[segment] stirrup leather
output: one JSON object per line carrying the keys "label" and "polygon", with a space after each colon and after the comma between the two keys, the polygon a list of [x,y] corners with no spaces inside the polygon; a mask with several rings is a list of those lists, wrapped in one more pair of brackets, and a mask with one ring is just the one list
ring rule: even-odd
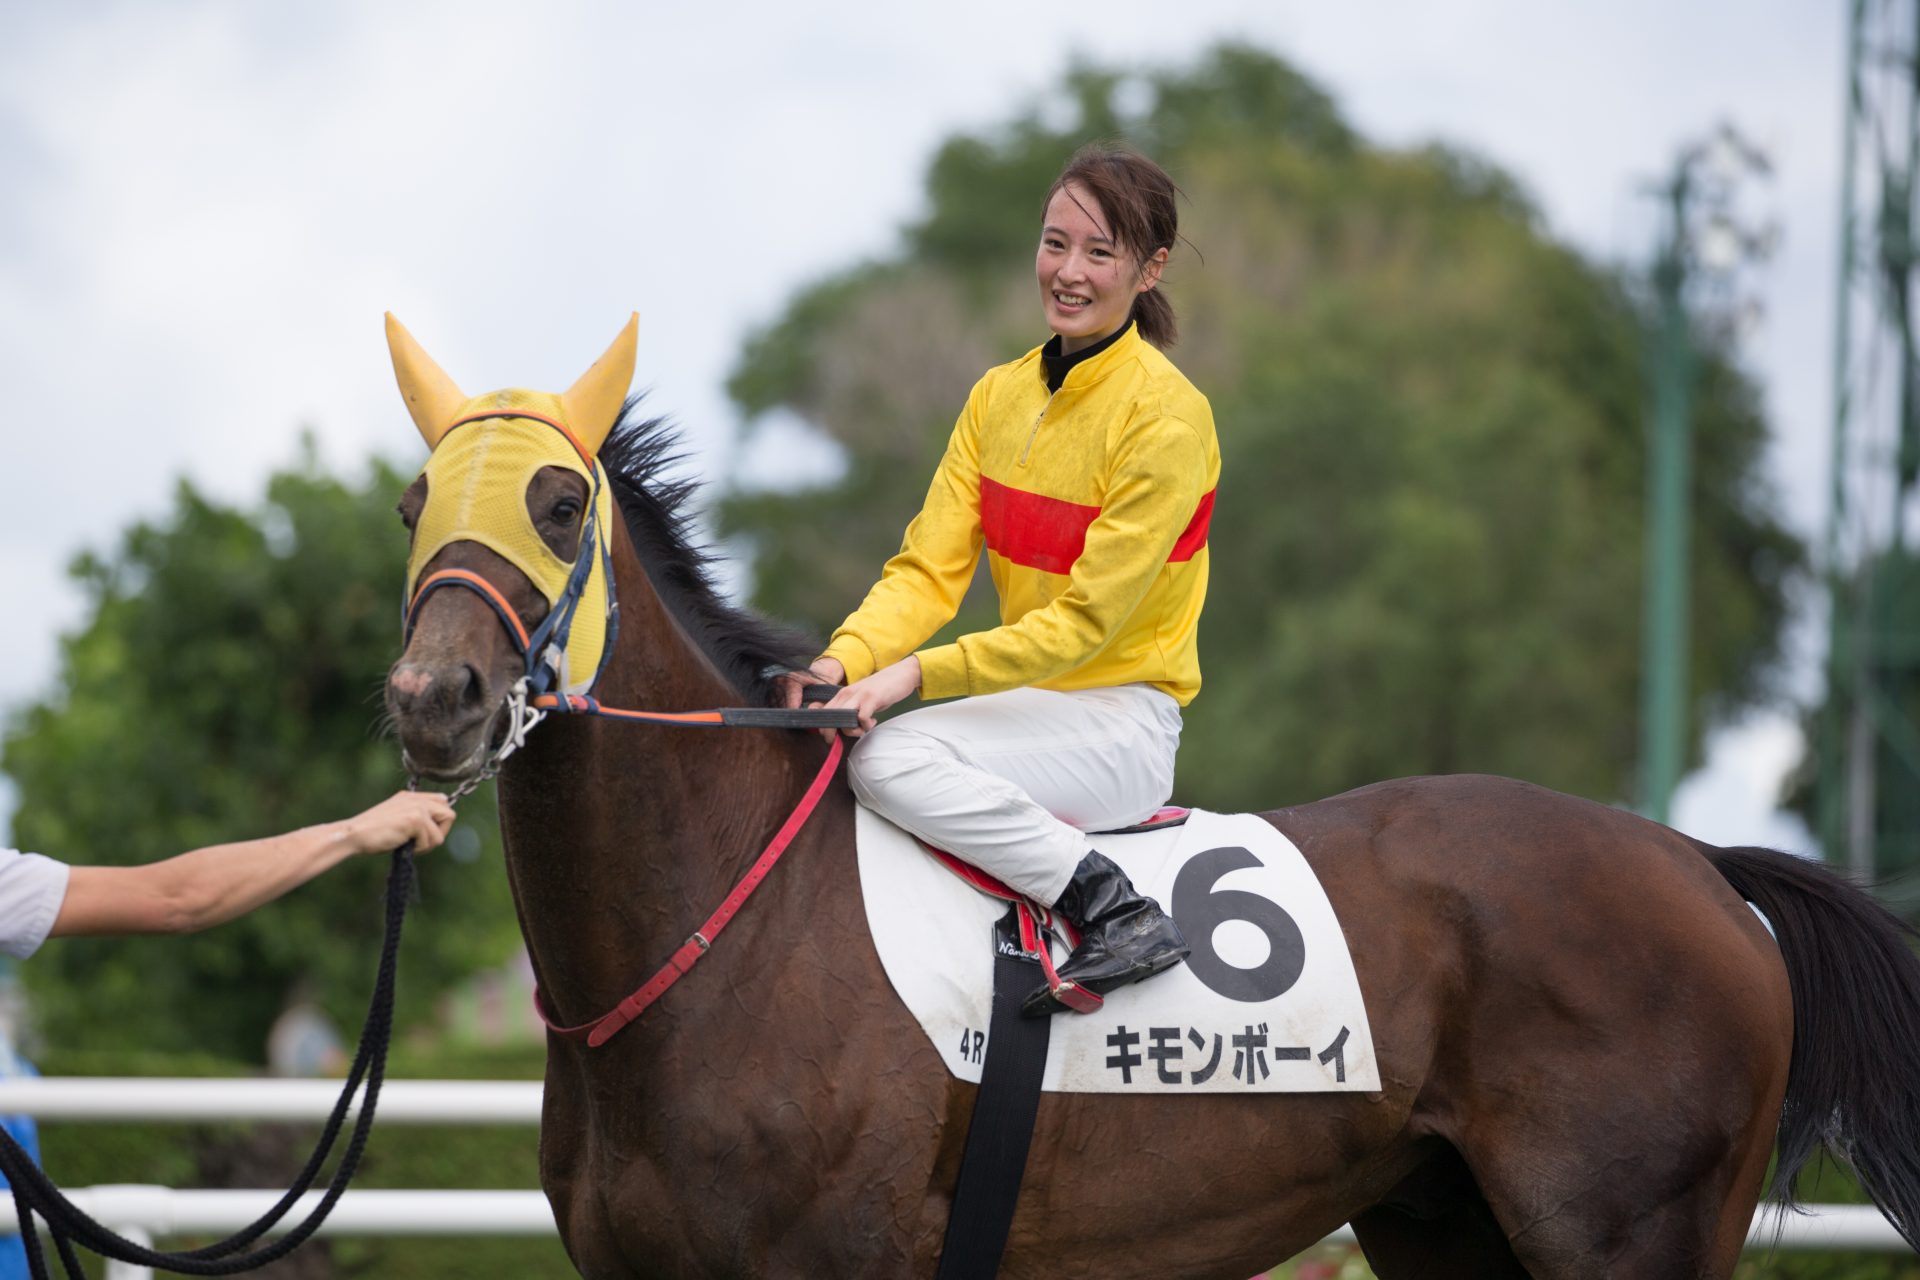
{"label": "stirrup leather", "polygon": [[1065,916],[1016,891],[997,878],[948,852],[920,840],[922,847],[950,871],[977,890],[1015,905],[1018,910],[1020,925],[1020,946],[1038,960],[1050,994],[1065,1008],[1076,1013],[1094,1013],[1103,1007],[1104,997],[1060,976],[1047,944],[1048,934],[1057,932],[1071,953],[1080,943],[1078,931]]}

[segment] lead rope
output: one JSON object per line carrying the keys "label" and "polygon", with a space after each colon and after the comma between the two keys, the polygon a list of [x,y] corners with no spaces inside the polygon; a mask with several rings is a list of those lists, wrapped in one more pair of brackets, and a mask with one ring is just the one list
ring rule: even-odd
{"label": "lead rope", "polygon": [[[32,1280],[51,1280],[33,1214],[44,1219],[69,1280],[86,1280],[74,1243],[106,1258],[181,1274],[211,1276],[229,1275],[263,1266],[287,1256],[315,1232],[335,1206],[354,1175],[370,1135],[390,1043],[397,957],[404,916],[414,881],[412,841],[393,851],[386,889],[385,933],[373,995],[354,1061],[315,1151],[286,1194],[260,1219],[225,1239],[192,1251],[160,1252],[122,1237],[86,1214],[69,1200],[10,1135],[0,1131],[0,1168],[10,1183]],[[281,1221],[313,1185],[342,1128],[346,1114],[364,1079],[364,1101],[338,1166],[318,1205],[280,1240],[257,1250],[249,1247]]]}
{"label": "lead rope", "polygon": [[[91,1217],[68,1199],[13,1137],[0,1129],[0,1169],[10,1185],[32,1280],[52,1280],[34,1217],[43,1218],[69,1280],[87,1280],[74,1244],[109,1259],[185,1275],[224,1276],[261,1267],[284,1258],[316,1232],[350,1184],[370,1136],[390,1043],[398,952],[405,912],[414,888],[413,841],[393,850],[386,888],[385,930],[373,994],[353,1063],[314,1152],[283,1197],[259,1219],[227,1238],[191,1251],[161,1252],[123,1237]],[[522,677],[508,694],[509,732],[486,766],[447,795],[454,805],[493,777],[547,713],[528,706],[527,681]],[[366,1086],[361,1108],[337,1169],[313,1211],[275,1243],[255,1250],[249,1247],[282,1221],[313,1184],[337,1140],[363,1079]],[[419,778],[409,777],[407,788],[416,791]]]}

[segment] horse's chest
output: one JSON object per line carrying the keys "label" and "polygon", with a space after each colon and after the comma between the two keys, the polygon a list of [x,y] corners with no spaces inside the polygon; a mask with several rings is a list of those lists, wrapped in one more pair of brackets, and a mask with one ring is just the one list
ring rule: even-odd
{"label": "horse's chest", "polygon": [[[872,1274],[876,1256],[893,1248],[892,1232],[834,1233],[807,1246],[808,1261],[784,1256],[807,1236],[794,1228],[819,1213],[833,1192],[823,1184],[817,1153],[780,1127],[764,1124],[764,1112],[745,1113],[724,1103],[703,1117],[681,1109],[656,1109],[648,1116],[624,1115],[573,1129],[577,1141],[542,1142],[542,1179],[573,1263],[586,1277],[693,1276],[766,1276],[812,1274]],[[864,1237],[860,1259],[837,1256]],[[827,1219],[844,1223],[848,1217],[830,1212]]]}
{"label": "horse's chest", "polygon": [[591,1141],[576,1153],[550,1153],[543,1148],[542,1182],[553,1208],[562,1239],[574,1266],[589,1280],[626,1280],[637,1277],[708,1274],[720,1275],[729,1273],[696,1257],[688,1231],[685,1207],[676,1203],[672,1185],[648,1161]]}

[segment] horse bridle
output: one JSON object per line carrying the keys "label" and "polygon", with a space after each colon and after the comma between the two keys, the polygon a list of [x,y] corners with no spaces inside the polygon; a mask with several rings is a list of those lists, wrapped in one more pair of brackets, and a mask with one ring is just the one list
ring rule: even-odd
{"label": "horse bridle", "polygon": [[[505,736],[481,768],[448,794],[454,803],[497,774],[508,758],[524,744],[528,733],[550,714],[576,714],[688,728],[855,728],[859,723],[857,711],[734,707],[686,712],[648,711],[606,707],[590,695],[613,652],[618,620],[609,539],[598,527],[598,502],[603,481],[601,468],[566,427],[554,419],[520,410],[469,415],[448,428],[487,418],[533,418],[559,430],[588,463],[593,480],[578,552],[564,589],[544,620],[530,633],[505,595],[480,572],[446,568],[424,577],[408,601],[403,622],[403,644],[409,641],[422,603],[436,590],[452,586],[471,591],[488,604],[525,663],[505,701],[508,723]],[[587,1023],[564,1027],[553,1021],[537,988],[534,1007],[550,1032],[598,1047],[655,1001],[694,965],[775,865],[818,805],[845,751],[844,739],[836,735],[821,768],[785,822],[726,899],[650,978],[611,1011]],[[575,615],[597,557],[604,570],[607,595],[607,636],[587,694],[566,693],[565,651]],[[409,789],[417,787],[418,776],[409,778]]]}
{"label": "horse bridle", "polygon": [[[857,728],[857,712],[820,710],[799,712],[774,708],[730,707],[684,712],[645,711],[608,707],[590,695],[612,654],[618,634],[618,607],[611,561],[611,539],[598,527],[599,498],[603,481],[601,469],[566,427],[553,419],[520,410],[470,415],[452,426],[489,418],[531,418],[558,429],[591,466],[593,483],[577,556],[561,595],[542,622],[530,632],[504,593],[482,573],[465,569],[441,569],[421,580],[407,603],[403,618],[403,645],[410,641],[420,608],[433,592],[451,586],[472,592],[489,606],[523,661],[523,671],[502,702],[508,718],[505,736],[483,767],[449,794],[457,801],[497,774],[507,758],[524,745],[527,734],[550,714],[580,714],[629,721],[698,728]],[[603,567],[607,597],[607,630],[598,666],[585,694],[566,693],[566,647],[596,556]]]}

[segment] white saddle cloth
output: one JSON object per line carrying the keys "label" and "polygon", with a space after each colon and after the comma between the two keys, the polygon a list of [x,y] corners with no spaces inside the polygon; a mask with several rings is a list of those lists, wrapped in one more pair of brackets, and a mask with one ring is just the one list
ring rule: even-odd
{"label": "white saddle cloth", "polygon": [[[1186,824],[1135,835],[1099,837],[1098,849],[1125,869],[1136,887],[1173,913],[1194,950],[1187,964],[1113,993],[1097,1013],[1055,1015],[1043,1085],[1045,1091],[1170,1093],[1376,1091],[1380,1088],[1368,1019],[1344,936],[1322,887],[1297,848],[1272,825],[1253,815],[1222,815],[1195,810]],[[1008,905],[963,883],[907,834],[862,806],[857,819],[858,862],[869,925],[889,979],[955,1077],[980,1080],[992,1004],[993,929]]]}

